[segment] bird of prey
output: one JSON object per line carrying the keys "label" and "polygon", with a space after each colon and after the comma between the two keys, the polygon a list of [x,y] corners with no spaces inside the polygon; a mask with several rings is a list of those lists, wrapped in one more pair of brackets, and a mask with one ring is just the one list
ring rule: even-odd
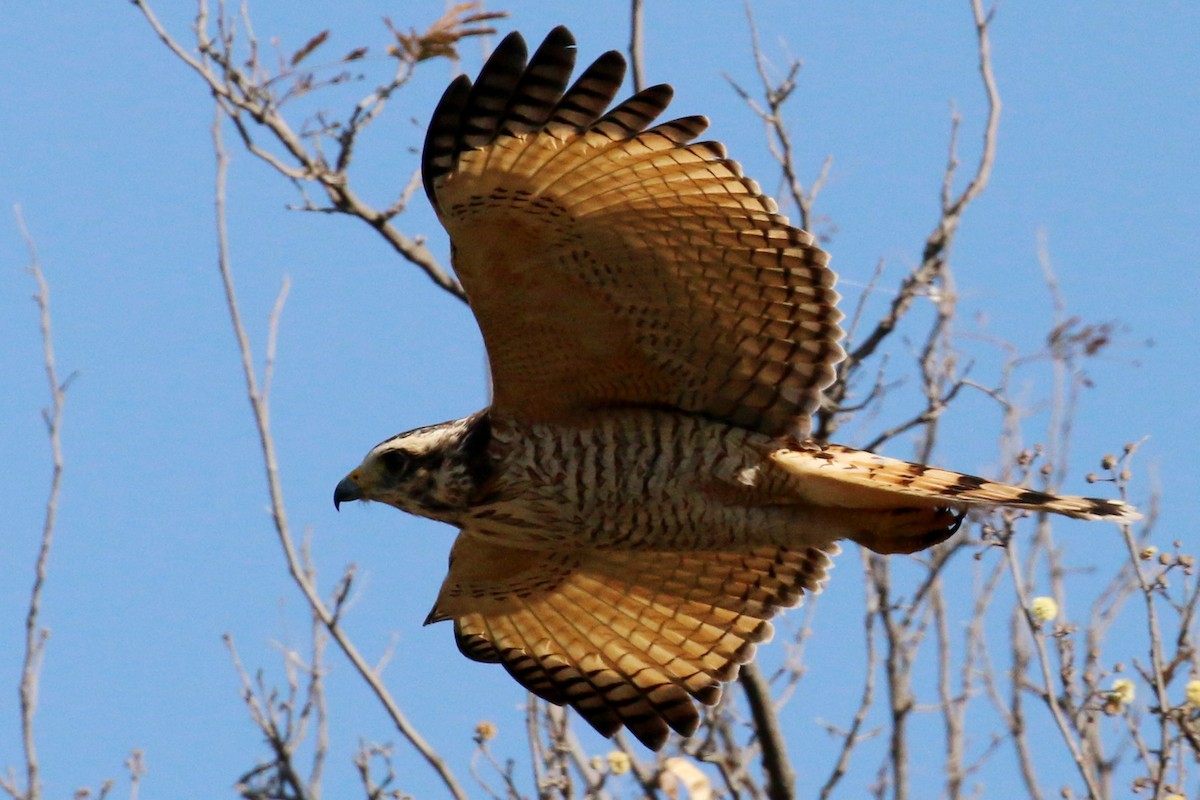
{"label": "bird of prey", "polygon": [[615,51],[603,55],[568,86],[575,60],[574,38],[559,26],[530,57],[518,33],[502,40],[473,84],[465,75],[452,81],[432,116],[421,161],[425,191],[450,237],[453,263],[485,339],[492,377],[492,403],[471,416],[402,433],[378,444],[336,487],[334,501],[371,500],[458,527],[446,578],[426,622],[452,621],[458,648],[472,660],[501,663],[518,682],[549,702],[573,707],[604,736],[625,726],[649,748],[661,749],[671,730],[690,736],[700,723],[694,700],[709,705],[772,632],[770,617],[822,587],[841,539],[881,553],[908,553],[932,546],[953,534],[971,507],[1005,506],[1086,519],[1131,520],[1137,512],[1120,501],[1051,495],[810,439],[810,421],[843,356],[834,274],[810,233],[793,228],[717,142],[695,142],[708,120],[695,115],[652,126],[673,96],[669,85],[652,85],[607,110],[623,82],[626,61]]}

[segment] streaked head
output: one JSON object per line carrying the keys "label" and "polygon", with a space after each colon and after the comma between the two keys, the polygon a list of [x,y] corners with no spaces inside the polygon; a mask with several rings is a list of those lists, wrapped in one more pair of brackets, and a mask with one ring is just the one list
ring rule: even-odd
{"label": "streaked head", "polygon": [[486,447],[490,436],[486,414],[477,415],[408,431],[381,442],[368,453],[360,465],[339,482],[334,493],[335,508],[343,502],[356,500],[381,502],[413,514],[453,522],[467,506],[481,480],[480,462],[486,463]]}

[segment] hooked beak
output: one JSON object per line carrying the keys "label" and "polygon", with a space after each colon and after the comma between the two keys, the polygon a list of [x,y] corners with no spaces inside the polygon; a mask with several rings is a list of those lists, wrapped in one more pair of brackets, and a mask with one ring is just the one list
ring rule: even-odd
{"label": "hooked beak", "polygon": [[335,508],[340,510],[340,503],[345,502],[364,499],[363,491],[359,484],[353,479],[353,473],[340,481],[336,486],[333,499]]}

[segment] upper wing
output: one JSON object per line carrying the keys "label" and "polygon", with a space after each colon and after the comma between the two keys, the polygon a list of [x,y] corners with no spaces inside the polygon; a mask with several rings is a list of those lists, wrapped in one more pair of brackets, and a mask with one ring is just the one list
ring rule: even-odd
{"label": "upper wing", "polygon": [[450,85],[432,119],[422,160],[425,188],[452,240],[455,267],[481,327],[490,358],[496,408],[529,421],[560,419],[586,409],[616,405],[659,405],[701,413],[773,435],[806,435],[808,422],[843,355],[834,275],[811,235],[791,226],[717,142],[689,143],[708,126],[703,117],[688,117],[647,129],[673,96],[669,86],[650,87],[603,113],[621,85],[626,64],[616,51],[603,55],[567,90],[575,54],[572,35],[562,27],[554,29],[527,64],[525,43],[516,33],[502,40],[473,85],[463,76]]}
{"label": "upper wing", "polygon": [[571,705],[603,735],[613,735],[623,724],[648,747],[660,749],[671,729],[689,736],[700,723],[692,698],[711,706],[720,697],[720,683],[737,677],[738,665],[753,658],[755,643],[771,638],[770,617],[780,608],[797,605],[803,591],[819,592],[836,549],[759,547],[745,552],[627,552],[607,550],[527,550],[506,547],[464,531],[454,543],[450,570],[428,622],[453,619],[459,650],[474,660],[501,663],[518,682],[549,702]]}

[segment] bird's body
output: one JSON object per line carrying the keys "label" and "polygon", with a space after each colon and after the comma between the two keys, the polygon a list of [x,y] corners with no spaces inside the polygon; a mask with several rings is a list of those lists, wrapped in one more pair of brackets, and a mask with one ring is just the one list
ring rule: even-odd
{"label": "bird's body", "polygon": [[[874,536],[882,527],[890,528],[900,542],[906,532],[926,546],[929,533],[949,535],[958,520],[936,499],[928,500],[925,514],[918,514],[918,499],[890,493],[884,502],[854,502],[863,494],[848,483],[841,498],[788,470],[798,460],[823,450],[812,445],[794,451],[765,435],[698,416],[656,409],[626,409],[582,416],[569,424],[525,423],[484,412],[395,437],[379,447],[401,448],[411,454],[413,466],[393,488],[377,482],[372,498],[514,548],[552,548],[559,545],[616,550],[696,551],[771,546],[832,548],[838,540]],[[918,465],[888,460],[892,464],[919,470]],[[827,469],[837,470],[831,457]]]}
{"label": "bird's body", "polygon": [[671,99],[669,86],[650,87],[605,112],[623,80],[624,60],[613,51],[602,56],[568,89],[575,53],[570,32],[558,27],[528,62],[522,38],[510,35],[497,48],[475,84],[461,77],[449,87],[431,121],[423,159],[424,186],[452,240],[455,266],[483,333],[494,381],[492,404],[476,415],[398,435],[376,446],[338,486],[334,500],[371,499],[458,527],[450,570],[427,621],[452,620],[461,652],[476,660],[502,663],[519,682],[549,701],[572,706],[605,735],[624,725],[650,747],[661,747],[671,729],[690,735],[700,722],[692,698],[709,705],[771,632],[770,617],[821,587],[840,540],[852,540],[881,553],[915,552],[951,536],[970,507],[1009,506],[1090,519],[1132,520],[1137,512],[1118,501],[1051,495],[812,440],[809,423],[843,356],[834,275],[810,234],[792,227],[716,143],[691,141],[708,123],[694,116],[647,128]]}

